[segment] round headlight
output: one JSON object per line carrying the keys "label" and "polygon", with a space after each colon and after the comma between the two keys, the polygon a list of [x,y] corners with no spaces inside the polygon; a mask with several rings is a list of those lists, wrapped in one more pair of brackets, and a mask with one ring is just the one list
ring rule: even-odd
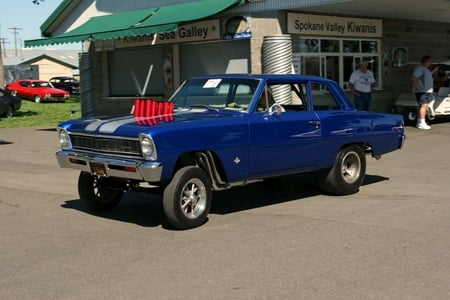
{"label": "round headlight", "polygon": [[141,146],[142,154],[145,159],[149,159],[154,160],[156,159],[156,153],[154,144],[152,138],[149,136],[141,136]]}
{"label": "round headlight", "polygon": [[69,135],[65,130],[60,130],[59,133],[59,142],[62,149],[70,149],[71,147],[71,143]]}

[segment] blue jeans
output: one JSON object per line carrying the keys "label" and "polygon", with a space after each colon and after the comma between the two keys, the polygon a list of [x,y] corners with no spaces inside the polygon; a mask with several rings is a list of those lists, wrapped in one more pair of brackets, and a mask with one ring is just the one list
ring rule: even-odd
{"label": "blue jeans", "polygon": [[355,96],[355,106],[357,110],[364,111],[370,111],[371,103],[371,93],[359,92],[358,90],[359,96]]}

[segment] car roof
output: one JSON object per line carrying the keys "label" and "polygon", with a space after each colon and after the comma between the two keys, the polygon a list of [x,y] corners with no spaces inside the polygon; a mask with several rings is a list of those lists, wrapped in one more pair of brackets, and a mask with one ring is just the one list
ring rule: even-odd
{"label": "car roof", "polygon": [[55,76],[53,77],[49,79],[74,79],[74,77],[68,76]]}
{"label": "car roof", "polygon": [[22,81],[33,82],[47,82],[43,80],[33,79],[20,79],[16,81],[18,81],[18,82]]}
{"label": "car roof", "polygon": [[257,79],[267,81],[295,81],[297,80],[331,82],[335,83],[335,81],[323,77],[312,75],[290,74],[242,74],[239,73],[235,74],[213,74],[194,76],[189,79],[196,79],[219,78],[227,78],[232,79],[230,78],[243,79]]}

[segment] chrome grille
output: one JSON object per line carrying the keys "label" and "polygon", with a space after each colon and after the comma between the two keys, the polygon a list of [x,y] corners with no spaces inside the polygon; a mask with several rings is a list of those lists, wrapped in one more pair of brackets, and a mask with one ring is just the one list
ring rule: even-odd
{"label": "chrome grille", "polygon": [[73,148],[79,150],[84,150],[94,152],[106,153],[133,156],[142,156],[141,148],[139,140],[131,140],[123,139],[98,137],[94,136],[90,136],[72,135],[71,138]]}

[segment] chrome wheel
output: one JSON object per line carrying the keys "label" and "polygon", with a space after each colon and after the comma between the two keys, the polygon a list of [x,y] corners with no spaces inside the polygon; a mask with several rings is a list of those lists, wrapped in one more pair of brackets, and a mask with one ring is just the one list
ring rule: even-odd
{"label": "chrome wheel", "polygon": [[350,152],[346,153],[342,160],[341,168],[341,172],[343,180],[347,183],[351,184],[358,180],[360,176],[361,166],[361,161],[357,153],[352,151],[353,152]]}
{"label": "chrome wheel", "polygon": [[183,189],[180,201],[181,209],[183,213],[186,217],[190,219],[194,219],[201,215],[205,211],[207,199],[206,188],[202,181],[198,179],[192,179],[187,182]]}
{"label": "chrome wheel", "polygon": [[212,186],[208,175],[200,168],[193,166],[188,166],[180,169],[176,172],[170,183],[165,189],[163,195],[163,208],[168,222],[177,229],[188,229],[200,226],[206,222],[212,200]]}
{"label": "chrome wheel", "polygon": [[332,168],[323,170],[318,173],[318,179],[319,185],[323,192],[334,195],[347,195],[352,194],[358,191],[364,179],[366,170],[366,163],[364,151],[359,145],[349,145],[340,150],[337,156],[334,164]]}

